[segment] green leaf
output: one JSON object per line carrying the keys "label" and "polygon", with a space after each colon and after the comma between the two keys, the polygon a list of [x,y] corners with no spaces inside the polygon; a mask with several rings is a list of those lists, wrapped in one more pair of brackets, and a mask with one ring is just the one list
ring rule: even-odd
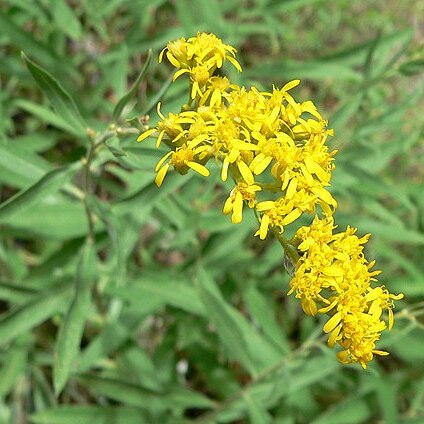
{"label": "green leaf", "polygon": [[81,24],[76,15],[74,10],[69,6],[65,0],[55,0],[52,4],[52,11],[54,20],[58,29],[62,31],[67,35],[73,39],[79,39],[82,34],[82,29]]}
{"label": "green leaf", "polygon": [[246,340],[245,340],[242,328],[240,328],[239,324],[230,311],[229,308],[220,294],[218,289],[214,284],[209,275],[201,268],[199,270],[199,281],[198,285],[201,299],[210,320],[215,326],[219,337],[224,345],[231,354],[232,358],[240,362],[248,370],[251,375],[255,375],[257,371],[256,367],[250,355]]}
{"label": "green leaf", "polygon": [[358,82],[361,81],[361,75],[350,67],[344,64],[320,61],[295,62],[284,59],[270,63],[266,63],[252,68],[246,72],[248,77],[267,78],[272,78],[275,80],[275,75],[282,75],[278,78],[281,82],[282,77],[286,80],[297,78],[315,80],[341,80]]}
{"label": "green leaf", "polygon": [[5,359],[2,364],[2,367],[0,371],[0,396],[5,396],[14,386],[16,384],[19,377],[24,371],[27,364],[27,358],[30,345],[30,338],[26,333],[16,339],[13,344],[8,350]]}
{"label": "green leaf", "polygon": [[127,104],[137,93],[138,87],[145,77],[148,69],[152,60],[153,54],[152,49],[149,49],[147,58],[145,63],[142,69],[134,83],[131,87],[129,91],[119,100],[115,107],[113,111],[113,120],[116,122],[121,115],[124,108]]}
{"label": "green leaf", "polygon": [[43,44],[37,41],[33,34],[25,31],[13,21],[12,17],[0,10],[0,33],[2,33],[8,37],[12,45],[16,46],[23,50],[29,51],[33,55],[39,60],[45,63],[50,67],[60,67],[61,71],[66,69],[67,65],[61,63],[59,57],[54,54],[53,51],[48,48]]}
{"label": "green leaf", "polygon": [[260,424],[271,424],[272,420],[271,416],[267,412],[265,408],[257,402],[257,400],[252,397],[247,393],[243,397],[246,403],[248,410],[251,423]]}
{"label": "green leaf", "polygon": [[80,137],[85,137],[87,125],[81,115],[73,99],[57,80],[45,70],[31,60],[22,51],[21,55],[33,77],[43,92],[47,97],[55,110],[62,119],[72,127],[75,128]]}
{"label": "green leaf", "polygon": [[253,321],[259,324],[263,333],[267,335],[269,340],[277,346],[281,352],[287,354],[290,350],[290,346],[288,341],[284,334],[283,328],[278,325],[275,316],[275,311],[273,308],[272,302],[252,284],[244,290],[243,295],[250,313]]}
{"label": "green leaf", "polygon": [[58,312],[61,311],[68,301],[69,291],[69,285],[49,292],[48,294],[42,293],[35,299],[20,307],[2,316],[0,320],[0,344],[5,344],[14,339],[18,336],[43,322]]}
{"label": "green leaf", "polygon": [[138,423],[136,424],[150,423],[143,411],[137,408],[118,406],[97,406],[91,405],[89,406],[62,406],[41,411],[31,415],[31,422],[38,424],[103,424],[107,423],[120,424],[125,424]]}
{"label": "green leaf", "polygon": [[21,304],[26,303],[33,299],[33,298],[37,296],[37,292],[36,291],[24,286],[20,286],[16,284],[12,284],[0,283],[0,299],[15,303],[16,304]]}
{"label": "green leaf", "polygon": [[365,401],[362,399],[351,397],[343,401],[335,404],[335,405],[312,422],[312,424],[360,424],[366,422],[370,415],[370,411]]}
{"label": "green leaf", "polygon": [[21,148],[17,145],[10,143],[0,143],[0,181],[19,188],[25,188],[34,183],[44,175],[51,168],[50,164],[39,156],[33,153]]}
{"label": "green leaf", "polygon": [[52,170],[46,174],[38,181],[34,185],[23,191],[18,193],[0,205],[0,221],[9,218],[18,212],[24,209],[28,209],[36,203],[44,199],[46,195],[56,192],[60,188],[64,186],[77,171],[77,170],[82,167],[82,162],[77,162],[71,165]]}
{"label": "green leaf", "polygon": [[[87,218],[82,203],[69,200],[59,193],[56,195],[52,195],[30,208],[24,208],[12,216],[1,221],[3,225],[3,230],[9,233],[26,239],[31,238],[39,238],[55,240],[65,240],[85,236],[87,231]],[[101,223],[97,223],[96,230],[102,227]]]}
{"label": "green leaf", "polygon": [[162,85],[162,86],[159,91],[155,92],[157,93],[152,93],[152,94],[148,103],[146,106],[146,108],[142,111],[141,115],[146,115],[152,111],[156,106],[158,102],[162,99],[167,92],[173,82],[173,78],[174,72],[172,72],[167,79]]}
{"label": "green leaf", "polygon": [[80,135],[80,129],[73,126],[66,121],[52,109],[46,106],[43,106],[25,99],[18,99],[15,103],[16,106],[41,120],[45,125],[51,125],[72,135],[79,137]]}
{"label": "green leaf", "polygon": [[405,75],[410,76],[420,73],[424,71],[424,58],[420,59],[418,59],[406,62],[400,65],[398,69],[401,73]]}
{"label": "green leaf", "polygon": [[92,242],[89,239],[82,250],[77,270],[75,285],[75,294],[66,316],[60,328],[56,343],[56,349],[55,362],[53,372],[53,380],[56,394],[60,393],[65,385],[74,366],[74,362],[79,354],[81,341],[86,319],[90,306],[90,291],[94,275],[95,261],[95,250]]}
{"label": "green leaf", "polygon": [[80,383],[93,390],[107,397],[131,406],[135,406],[152,411],[166,410],[172,407],[179,406],[185,408],[193,407],[206,408],[213,406],[214,403],[202,395],[192,391],[180,388],[170,389],[165,393],[158,393],[151,390],[146,390],[139,385],[120,380],[95,376],[83,375],[77,378]]}
{"label": "green leaf", "polygon": [[81,372],[87,371],[99,361],[105,358],[121,346],[131,338],[131,333],[124,325],[119,322],[111,322],[105,326],[102,330],[91,342],[81,354],[78,363],[78,371]]}
{"label": "green leaf", "polygon": [[125,300],[139,302],[144,299],[147,301],[158,298],[164,303],[197,315],[204,315],[205,312],[201,305],[201,301],[195,288],[190,285],[189,280],[182,279],[181,276],[171,274],[164,272],[154,272],[144,271],[142,276],[129,286],[118,288],[110,288],[105,291],[109,293]]}

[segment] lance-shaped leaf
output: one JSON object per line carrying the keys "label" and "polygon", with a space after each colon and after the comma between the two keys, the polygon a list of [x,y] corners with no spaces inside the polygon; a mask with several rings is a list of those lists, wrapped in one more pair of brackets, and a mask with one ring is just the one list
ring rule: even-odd
{"label": "lance-shaped leaf", "polygon": [[112,406],[76,405],[70,406],[66,405],[35,412],[31,417],[31,422],[38,424],[72,424],[76,423],[83,424],[96,424],[112,422],[115,424],[121,424],[136,423],[143,424],[148,423],[145,412],[136,407]]}
{"label": "lance-shaped leaf", "polygon": [[124,108],[128,103],[135,95],[140,84],[144,79],[151,62],[153,54],[151,49],[149,49],[148,55],[145,63],[141,71],[136,80],[128,92],[119,100],[114,109],[113,114],[113,120],[116,122],[120,116]]}
{"label": "lance-shaped leaf", "polygon": [[0,205],[0,221],[9,217],[21,210],[29,207],[41,200],[47,195],[53,193],[65,185],[83,164],[80,161],[67,166],[58,168],[49,172],[29,188],[18,193]]}
{"label": "lance-shaped leaf", "polygon": [[43,293],[33,300],[15,310],[4,315],[0,321],[0,344],[3,345],[36,326],[40,324],[62,309],[69,300],[69,286],[65,287],[61,287],[54,291],[50,291],[49,294]]}
{"label": "lance-shaped leaf", "polygon": [[80,345],[84,329],[86,318],[90,308],[90,303],[91,299],[90,292],[91,285],[94,278],[95,260],[95,250],[92,242],[89,239],[82,249],[77,270],[75,285],[75,294],[66,316],[60,328],[56,344],[56,351],[54,368],[53,373],[55,392],[59,394],[68,380],[75,361],[80,351]]}
{"label": "lance-shaped leaf", "polygon": [[87,125],[81,115],[74,101],[70,95],[54,77],[41,67],[28,58],[23,51],[21,55],[34,79],[40,88],[47,97],[58,115],[60,115],[63,120],[76,130],[81,137],[85,137]]}

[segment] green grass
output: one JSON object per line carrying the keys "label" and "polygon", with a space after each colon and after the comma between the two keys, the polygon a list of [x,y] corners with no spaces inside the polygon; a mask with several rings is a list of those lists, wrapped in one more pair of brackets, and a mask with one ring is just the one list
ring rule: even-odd
{"label": "green grass", "polygon": [[[373,1],[273,0],[126,1],[4,0],[0,16],[0,423],[140,423],[221,422],[345,424],[364,423],[420,423],[424,421],[423,305],[424,295],[424,244],[423,39],[418,17],[424,12],[419,2]],[[245,71],[238,76],[228,68],[229,75],[236,83],[268,89],[294,78],[303,79],[295,98],[314,100],[337,132],[330,145],[339,150],[331,189],[339,203],[336,219],[342,231],[348,224],[373,235],[367,254],[376,259],[383,273],[380,279],[393,292],[404,292],[393,331],[384,335],[379,346],[392,352],[389,357],[374,361],[365,372],[358,366],[341,366],[325,343],[321,320],[304,316],[296,299],[287,296],[289,276],[284,269],[281,247],[269,237],[264,244],[252,236],[256,228],[255,217],[246,213],[242,224],[234,225],[220,211],[229,186],[220,183],[216,168],[208,180],[192,174],[170,177],[159,191],[154,184],[154,167],[167,148],[155,149],[153,140],[136,144],[138,118],[149,112],[152,126],[158,119],[153,107],[161,97],[164,111],[177,112],[187,93],[183,81],[163,90],[172,69],[156,62],[158,53],[170,39],[192,36],[198,31],[212,31],[237,48]],[[124,130],[101,144],[100,136],[113,122]],[[99,147],[87,175],[84,171],[84,160],[94,151],[86,127]],[[151,47],[153,60],[146,73],[141,72]],[[85,236],[95,234],[94,243]]]}

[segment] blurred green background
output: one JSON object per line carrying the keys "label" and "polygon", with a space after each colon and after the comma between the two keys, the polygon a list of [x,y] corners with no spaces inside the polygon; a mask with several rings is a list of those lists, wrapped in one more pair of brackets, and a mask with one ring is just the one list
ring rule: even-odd
{"label": "blurred green background", "polygon": [[[0,371],[0,423],[180,423],[184,422],[273,423],[289,424],[424,423],[424,107],[424,1],[414,0],[284,0],[171,0],[69,0],[4,0],[0,2]],[[293,92],[297,101],[312,99],[337,133],[329,145],[338,150],[332,190],[339,203],[336,219],[342,231],[347,225],[358,227],[358,234],[373,233],[367,253],[383,271],[380,280],[393,292],[406,293],[399,305],[394,329],[383,337],[378,348],[390,350],[391,356],[374,361],[365,372],[358,366],[341,366],[325,343],[320,318],[305,317],[296,298],[286,296],[290,277],[284,269],[281,247],[270,237],[263,243],[252,236],[257,224],[247,212],[242,224],[235,226],[220,212],[231,185],[220,183],[217,168],[207,180],[194,174],[169,176],[160,191],[153,183],[155,164],[167,149],[155,150],[153,139],[136,144],[138,118],[150,112],[152,126],[157,120],[154,104],[162,97],[163,111],[178,111],[186,96],[187,86],[183,78],[167,89],[171,67],[157,63],[157,54],[170,40],[195,35],[197,31],[212,31],[237,49],[245,72],[238,74],[227,68],[229,77],[239,84],[267,89],[299,77],[303,84]],[[87,168],[81,160],[91,151],[86,126],[98,143]],[[136,81],[151,47],[154,57],[147,73]],[[85,208],[93,218],[95,243],[86,238],[89,230]],[[121,113],[114,107],[135,82],[134,87]],[[105,144],[100,136],[105,130],[112,132]],[[21,60],[21,50],[37,65]],[[108,126],[113,122],[123,130]]]}

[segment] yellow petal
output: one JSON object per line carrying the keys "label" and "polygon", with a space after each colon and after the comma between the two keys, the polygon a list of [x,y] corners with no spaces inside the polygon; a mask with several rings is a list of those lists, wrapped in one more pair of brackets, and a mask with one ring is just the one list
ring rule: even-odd
{"label": "yellow petal", "polygon": [[307,315],[314,316],[317,314],[317,306],[315,302],[311,299],[302,299],[301,305],[303,310]]}
{"label": "yellow petal", "polygon": [[269,216],[265,214],[265,215],[262,216],[259,232],[260,239],[263,240],[266,238],[268,230],[269,224],[269,220],[270,222]]}
{"label": "yellow petal", "polygon": [[189,73],[190,71],[187,69],[181,69],[176,72],[175,73],[173,76],[173,81],[174,81],[179,77],[185,73]]}
{"label": "yellow petal", "polygon": [[336,342],[341,330],[341,326],[337,326],[331,333],[329,338],[328,341],[328,345],[332,348],[333,348]]}
{"label": "yellow petal", "polygon": [[200,175],[205,176],[209,176],[210,174],[209,170],[204,166],[196,162],[189,161],[185,163],[192,169],[200,174]]}
{"label": "yellow petal", "polygon": [[267,167],[268,167],[272,160],[272,158],[270,157],[264,157],[262,160],[257,163],[253,170],[253,171],[255,175],[259,175],[263,172],[264,172]]}
{"label": "yellow petal", "polygon": [[174,67],[179,68],[181,67],[181,65],[173,55],[168,51],[167,50],[166,55],[169,61]]}
{"label": "yellow petal", "polygon": [[162,184],[164,179],[169,168],[169,164],[166,164],[159,170],[156,176],[155,181],[156,184],[159,188]]}
{"label": "yellow petal", "polygon": [[233,207],[232,223],[236,224],[240,223],[242,220],[243,202],[243,198],[241,192],[237,192],[235,196]]}
{"label": "yellow petal", "polygon": [[223,213],[226,214],[230,214],[233,209],[233,201],[232,196],[231,196],[226,199],[223,209]]}
{"label": "yellow petal", "polygon": [[172,155],[173,151],[171,151],[169,152],[163,156],[157,164],[155,168],[156,173],[166,160]]}
{"label": "yellow petal", "polygon": [[295,194],[298,182],[297,178],[292,178],[287,188],[285,197],[288,199],[291,199],[294,195]]}
{"label": "yellow petal", "polygon": [[228,170],[229,164],[228,157],[225,157],[222,166],[221,173],[221,177],[222,181],[226,181],[228,177]]}
{"label": "yellow petal", "polygon": [[377,355],[384,356],[388,356],[389,354],[389,352],[384,351],[375,349],[371,351],[373,352],[372,353]]}
{"label": "yellow petal", "polygon": [[145,139],[152,135],[152,134],[156,132],[156,129],[154,128],[152,129],[150,129],[141,134],[137,139],[138,142],[140,142]]}
{"label": "yellow petal", "polygon": [[243,178],[246,182],[246,183],[250,185],[254,184],[254,179],[253,175],[251,171],[246,163],[242,161],[238,161],[237,164],[239,170]]}
{"label": "yellow petal", "polygon": [[258,203],[256,206],[256,210],[260,212],[274,208],[275,204],[275,202],[273,201],[265,201]]}
{"label": "yellow petal", "polygon": [[300,84],[300,80],[296,79],[297,80],[293,80],[287,83],[282,87],[281,91],[287,91],[299,85]]}
{"label": "yellow petal", "polygon": [[242,72],[242,68],[240,64],[237,61],[237,60],[230,56],[226,56],[228,57],[226,59],[236,68],[238,72]]}
{"label": "yellow petal", "polygon": [[302,215],[302,211],[300,209],[296,208],[297,209],[293,209],[284,219],[283,218],[282,225],[287,225],[293,222]]}
{"label": "yellow petal", "polygon": [[340,322],[342,318],[341,312],[337,312],[334,316],[330,318],[324,326],[323,329],[325,333],[329,333],[329,332],[333,331]]}

